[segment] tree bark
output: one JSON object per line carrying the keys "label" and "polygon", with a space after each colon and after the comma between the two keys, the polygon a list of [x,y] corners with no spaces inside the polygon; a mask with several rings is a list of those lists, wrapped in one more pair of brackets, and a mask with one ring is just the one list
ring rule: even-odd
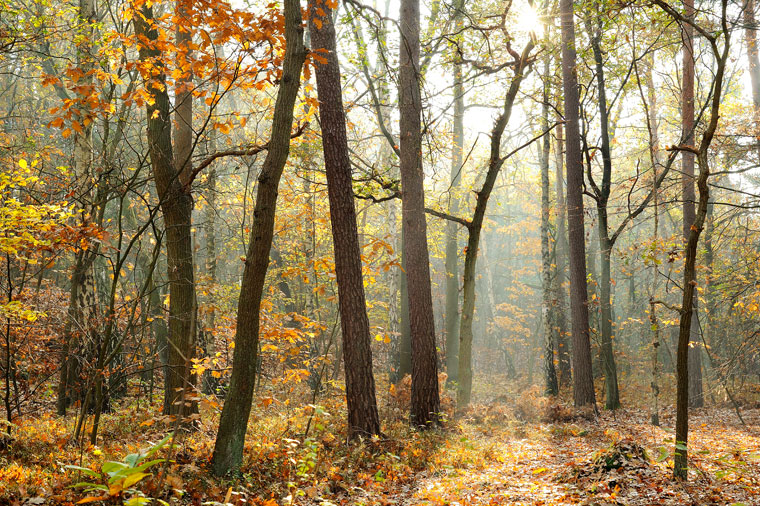
{"label": "tree bark", "polygon": [[[540,149],[539,155],[541,174],[541,224],[540,229],[542,269],[542,329],[544,341],[544,372],[545,394],[550,395],[557,395],[559,391],[557,376],[554,364],[554,345],[551,313],[553,305],[552,300],[552,273],[551,256],[549,240],[550,191],[549,174],[550,139],[549,135],[544,135]],[[549,58],[545,58],[543,76],[543,101],[541,115],[541,127],[543,131],[547,131],[549,127]],[[548,32],[545,28],[545,39],[548,39]]]}
{"label": "tree bark", "polygon": [[590,344],[585,253],[585,238],[583,208],[583,171],[579,123],[579,92],[576,73],[576,58],[573,7],[573,0],[560,0],[562,55],[562,72],[565,103],[566,137],[567,207],[570,280],[570,297],[573,345],[574,402],[576,406],[596,405],[593,383]]}
{"label": "tree bark", "polygon": [[563,172],[564,165],[563,160],[563,127],[561,123],[557,127],[555,156],[556,164],[555,172],[556,210],[556,229],[557,237],[555,245],[555,255],[556,273],[554,277],[555,304],[554,311],[554,322],[556,329],[556,343],[559,365],[559,386],[562,387],[571,385],[572,379],[571,356],[567,335],[567,322],[566,318],[567,298],[564,283],[567,276],[567,250],[568,246],[567,239],[565,194]]}
{"label": "tree bark", "polygon": [[437,372],[436,340],[434,324],[424,201],[424,176],[421,153],[422,147],[421,117],[422,109],[419,75],[420,37],[420,19],[419,0],[400,0],[400,59],[399,82],[400,130],[400,166],[402,194],[402,231],[404,242],[405,269],[408,286],[409,318],[411,334],[411,364],[412,368],[411,421],[416,426],[425,427],[438,424],[440,420],[440,405]]}
{"label": "tree bark", "polygon": [[310,0],[309,6],[310,31],[313,51],[319,52],[327,60],[327,64],[318,64],[315,70],[319,103],[319,111],[328,193],[343,344],[349,437],[377,435],[381,432],[375,394],[375,384],[372,367],[371,341],[362,274],[361,252],[359,243],[346,129],[346,120],[342,102],[340,70],[336,45],[336,30],[331,16],[332,10],[325,4],[318,8],[325,13],[318,15],[317,0]]}
{"label": "tree bark", "polygon": [[[601,18],[597,18],[597,27],[593,32],[588,21],[589,32],[593,33],[591,43],[595,61],[601,133],[601,148],[603,171],[601,188],[591,184],[596,196],[601,271],[600,286],[600,304],[601,356],[605,379],[605,408],[613,410],[620,407],[617,373],[612,342],[611,271],[611,257],[614,240],[609,236],[608,213],[607,207],[611,190],[612,161],[609,128],[609,112],[606,95],[606,87],[603,56],[601,48],[601,39],[602,35]],[[591,173],[589,168],[589,179]]]}
{"label": "tree bark", "polygon": [[196,403],[183,403],[186,391],[193,388],[193,379],[191,368],[195,345],[196,313],[192,241],[191,233],[192,199],[188,189],[184,188],[178,170],[174,163],[172,140],[171,105],[166,85],[166,77],[161,58],[161,52],[154,44],[158,39],[158,31],[153,25],[153,9],[147,5],[142,7],[142,14],[134,17],[136,34],[147,42],[139,46],[139,54],[142,62],[150,65],[151,70],[142,70],[152,100],[146,104],[148,134],[151,164],[165,225],[170,303],[169,311],[167,363],[165,381],[164,413],[183,417],[197,410]]}
{"label": "tree bark", "polygon": [[[685,134],[684,145],[693,146],[695,141],[694,132],[695,123],[694,86],[695,75],[694,64],[694,54],[693,27],[685,22],[683,26],[684,36],[682,91],[682,129]],[[690,237],[692,225],[695,221],[695,154],[685,150],[682,154],[682,179],[683,239],[686,246]],[[691,337],[688,353],[689,367],[689,407],[701,407],[704,403],[702,391],[701,356],[701,349],[698,337],[699,331],[696,315],[692,320]],[[694,0],[684,0],[685,16],[690,19],[694,19]],[[694,298],[693,304],[689,306],[696,314],[698,301]]]}
{"label": "tree bark", "polygon": [[[459,330],[459,294],[458,225],[449,220],[446,224],[445,272],[445,316],[447,385],[452,385],[458,381]],[[453,137],[450,173],[449,203],[448,214],[457,215],[459,211],[459,198],[458,191],[460,184],[463,165],[464,133],[463,125],[464,115],[464,96],[463,73],[462,62],[457,58],[453,65],[453,85],[454,103],[452,133]],[[452,22],[457,32],[462,31],[463,5],[461,1],[456,4],[452,18]]]}
{"label": "tree bark", "polygon": [[286,46],[281,79],[274,110],[268,151],[259,176],[254,215],[245,262],[238,305],[233,365],[229,390],[223,409],[212,459],[212,472],[219,477],[239,467],[242,461],[244,441],[252,403],[258,356],[259,326],[259,314],[272,243],[279,183],[289,152],[294,107],[300,84],[301,73],[306,53],[303,41],[303,30],[300,3],[296,0],[285,0],[284,9]]}

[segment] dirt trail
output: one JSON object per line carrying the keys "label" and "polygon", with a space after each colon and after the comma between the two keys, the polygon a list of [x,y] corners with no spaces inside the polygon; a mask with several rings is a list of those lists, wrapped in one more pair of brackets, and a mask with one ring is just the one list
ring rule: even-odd
{"label": "dirt trail", "polygon": [[[663,417],[664,429],[650,426],[642,412],[603,413],[598,423],[588,421],[559,424],[534,424],[520,423],[480,429],[473,425],[461,424],[462,434],[454,446],[440,449],[454,452],[451,464],[419,474],[414,487],[389,497],[379,503],[405,505],[561,505],[570,504],[603,505],[760,505],[760,412],[753,410],[744,413],[749,428],[743,427],[730,410],[705,410],[694,413],[690,441],[690,480],[688,484],[674,483],[671,478],[672,429],[673,417],[666,412]],[[626,449],[622,467],[609,469],[594,467],[594,459],[620,441],[638,444],[646,450],[646,460],[639,459]],[[455,455],[463,456],[458,462]]]}

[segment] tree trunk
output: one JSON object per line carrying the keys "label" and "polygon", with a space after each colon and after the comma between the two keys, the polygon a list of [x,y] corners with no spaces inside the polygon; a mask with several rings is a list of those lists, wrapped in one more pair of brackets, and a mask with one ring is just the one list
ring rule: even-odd
{"label": "tree trunk", "polygon": [[[445,276],[445,316],[447,385],[455,384],[458,380],[459,330],[459,311],[458,224],[449,220],[446,225]],[[464,91],[462,62],[457,59],[453,66],[453,103],[452,150],[450,174],[449,203],[448,214],[457,215],[459,211],[459,197],[458,193],[463,165],[464,133],[463,127],[464,113]],[[457,32],[462,31],[463,3],[458,1],[452,16],[452,22]]]}
{"label": "tree trunk", "polygon": [[557,134],[555,154],[556,166],[555,170],[556,212],[556,229],[557,237],[555,245],[555,255],[556,273],[554,277],[555,309],[556,343],[559,365],[559,387],[571,386],[572,374],[570,348],[567,337],[567,324],[566,315],[567,301],[564,283],[567,276],[566,267],[567,263],[567,249],[566,210],[563,171],[563,127],[560,123],[556,129]]}
{"label": "tree trunk", "polygon": [[[151,164],[166,229],[167,262],[170,300],[169,308],[167,373],[165,379],[164,413],[183,417],[197,410],[196,403],[185,403],[186,391],[192,389],[194,380],[191,369],[195,346],[196,314],[192,241],[191,233],[192,201],[189,188],[185,188],[179,178],[178,168],[174,165],[172,138],[171,106],[160,51],[155,47],[142,44],[139,49],[141,61],[145,64],[143,74],[152,100],[146,104],[148,134]],[[152,42],[158,40],[158,31],[153,26],[153,7],[143,6],[141,15],[135,16],[135,31],[138,36]]]}
{"label": "tree trunk", "polygon": [[[544,135],[539,153],[541,173],[541,224],[540,228],[541,244],[542,274],[542,331],[544,335],[544,371],[545,393],[549,395],[557,395],[559,391],[556,370],[554,364],[554,350],[552,320],[551,316],[552,306],[552,270],[549,238],[550,196],[549,169],[550,143],[550,135]],[[549,127],[549,58],[545,58],[544,64],[543,87],[543,102],[541,114],[541,127],[543,131],[547,131]],[[545,40],[548,32],[545,28]]]}
{"label": "tree trunk", "polygon": [[605,408],[613,410],[620,407],[617,373],[612,342],[611,271],[611,257],[614,240],[609,237],[608,212],[607,206],[611,190],[612,161],[609,128],[609,113],[606,95],[606,87],[603,56],[601,48],[602,28],[602,19],[598,17],[595,32],[591,27],[591,21],[588,21],[589,33],[593,33],[591,43],[595,61],[601,133],[601,147],[603,171],[601,188],[591,181],[592,188],[596,196],[601,275],[600,280],[600,312],[601,356],[605,379]]}
{"label": "tree trunk", "polygon": [[440,407],[437,372],[436,338],[434,325],[424,200],[424,176],[421,153],[422,147],[421,117],[422,109],[419,75],[420,35],[420,21],[419,0],[400,0],[400,30],[401,34],[399,84],[400,128],[400,166],[402,195],[402,229],[408,289],[412,376],[411,409],[411,422],[421,428],[440,423]]}
{"label": "tree trunk", "polygon": [[581,154],[579,120],[579,93],[576,72],[576,59],[573,8],[573,0],[560,0],[562,47],[562,70],[565,105],[566,135],[567,207],[570,276],[570,296],[573,349],[574,401],[576,406],[596,405],[593,382],[590,345],[585,255],[585,238],[583,208],[583,168]]}
{"label": "tree trunk", "polygon": [[268,151],[259,176],[254,215],[245,262],[238,305],[233,366],[228,394],[223,409],[212,459],[212,470],[215,475],[220,476],[241,466],[245,436],[251,408],[256,374],[260,322],[259,315],[273,235],[279,182],[289,154],[294,107],[300,84],[300,78],[306,51],[303,42],[303,31],[300,5],[297,0],[285,0],[284,7],[286,47],[281,79],[274,110]]}
{"label": "tree trunk", "polygon": [[[685,135],[684,144],[688,146],[693,146],[695,141],[694,130],[695,125],[694,114],[694,87],[695,73],[694,66],[693,27],[685,23],[683,27],[684,35],[682,93],[682,129]],[[695,172],[695,157],[693,153],[684,150],[682,159],[683,241],[687,243],[691,233],[691,227],[695,220],[695,190],[694,186]],[[703,406],[700,342],[698,338],[699,332],[697,318],[692,317],[693,322],[688,353],[689,367],[689,407],[699,407]],[[685,16],[693,18],[694,14],[694,0],[684,0]],[[697,312],[696,298],[690,307],[692,311]]]}
{"label": "tree trunk", "polygon": [[531,40],[514,63],[515,73],[505,98],[501,114],[497,119],[491,132],[490,152],[487,172],[482,187],[477,193],[476,203],[472,219],[467,223],[468,237],[463,276],[463,301],[460,328],[460,342],[458,371],[459,375],[459,383],[457,393],[457,409],[463,409],[470,403],[472,387],[472,359],[473,321],[475,305],[475,272],[482,225],[490,196],[501,168],[507,158],[501,156],[501,140],[505,129],[509,121],[515,100],[521,84],[528,70],[529,55],[535,45]]}
{"label": "tree trunk", "polygon": [[346,129],[346,122],[341,93],[341,79],[336,44],[336,30],[331,16],[332,10],[325,4],[318,8],[315,0],[309,2],[310,31],[313,51],[320,51],[327,63],[317,65],[315,70],[319,103],[319,115],[328,191],[343,344],[349,437],[375,435],[381,433],[375,394],[375,384],[372,367],[371,341],[362,274],[361,250],[359,244]]}

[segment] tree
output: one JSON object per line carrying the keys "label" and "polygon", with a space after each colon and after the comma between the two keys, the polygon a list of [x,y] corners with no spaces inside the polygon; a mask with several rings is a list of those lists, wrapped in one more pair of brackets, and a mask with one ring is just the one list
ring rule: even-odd
{"label": "tree", "polygon": [[190,369],[195,350],[196,316],[193,252],[191,230],[193,204],[190,189],[185,183],[189,180],[189,174],[181,172],[176,165],[172,143],[172,107],[166,84],[166,75],[152,6],[146,3],[134,18],[135,32],[140,40],[139,55],[143,76],[150,99],[146,101],[147,125],[150,159],[166,231],[166,250],[170,301],[169,305],[168,344],[165,384],[164,413],[184,417],[196,410],[195,402],[186,402],[188,390],[192,389],[194,379]]}
{"label": "tree", "polygon": [[[682,130],[685,134],[684,144],[690,146],[695,145],[695,119],[694,88],[695,72],[694,39],[693,28],[689,21],[694,21],[694,0],[684,0],[684,10],[687,21],[683,25],[683,65],[681,110]],[[683,240],[687,246],[691,233],[691,229],[695,221],[695,157],[693,152],[682,151],[682,178]],[[691,317],[691,342],[688,353],[689,365],[689,407],[701,407],[703,404],[700,345],[698,341],[699,325],[696,317]],[[696,314],[697,306],[695,299],[691,308]]]}
{"label": "tree", "polygon": [[401,34],[399,82],[400,136],[400,167],[402,198],[402,226],[404,258],[408,290],[409,317],[411,336],[412,391],[411,398],[411,423],[421,427],[436,425],[440,422],[440,405],[437,372],[436,341],[433,314],[424,195],[424,174],[422,164],[422,137],[421,122],[422,104],[419,78],[420,32],[419,0],[402,0],[400,6],[400,30]]}
{"label": "tree", "polygon": [[[672,152],[680,152],[683,156],[689,152],[692,164],[695,156],[699,169],[696,185],[699,193],[696,209],[690,217],[691,221],[686,229],[688,236],[684,253],[683,292],[680,314],[676,372],[677,380],[675,457],[674,462],[674,479],[686,479],[688,474],[688,415],[692,387],[690,351],[695,322],[696,262],[699,239],[705,223],[710,198],[708,183],[710,169],[708,156],[718,125],[726,69],[729,53],[731,32],[729,28],[727,14],[727,0],[721,0],[720,22],[713,33],[696,23],[692,1],[686,0],[686,8],[683,14],[661,0],[656,0],[656,4],[671,17],[680,23],[685,34],[684,64],[691,67],[691,77],[693,77],[693,57],[689,49],[693,50],[693,35],[695,29],[709,45],[715,64],[711,90],[706,107],[709,113],[699,144],[695,146],[693,81],[685,82],[689,78],[685,68],[682,101],[682,135],[680,144],[671,148]],[[689,185],[693,189],[693,180],[681,190],[685,202]],[[723,48],[719,47],[719,40],[723,38]],[[689,164],[685,156],[682,163]],[[684,172],[690,168],[685,164]],[[685,221],[687,210],[684,206]],[[695,197],[692,192],[692,204]]]}
{"label": "tree", "polygon": [[579,94],[576,71],[575,28],[573,6],[572,0],[560,0],[562,72],[565,108],[567,195],[567,208],[569,255],[571,321],[573,346],[574,402],[576,406],[596,405],[591,366],[591,362],[585,254],[585,238],[583,208],[583,170],[579,121]]}
{"label": "tree", "polygon": [[[542,275],[542,331],[544,335],[544,371],[545,391],[546,395],[557,395],[559,390],[556,370],[554,364],[554,343],[551,313],[552,309],[552,266],[549,240],[550,190],[549,175],[550,137],[545,134],[539,152],[539,160],[541,175],[541,253]],[[549,131],[549,57],[544,60],[543,77],[543,100],[541,112],[541,127],[544,132]],[[548,39],[548,28],[545,28],[544,39]]]}
{"label": "tree", "polygon": [[345,117],[342,98],[340,70],[337,51],[335,29],[331,14],[337,3],[332,1],[310,0],[308,9],[313,53],[327,61],[317,65],[315,70],[319,103],[319,115],[328,188],[328,193],[343,345],[349,437],[377,435],[381,432],[375,392],[369,323],[367,315],[362,272],[361,252],[358,238]]}
{"label": "tree", "polygon": [[[482,229],[488,202],[494,188],[497,177],[505,161],[521,149],[532,143],[535,138],[502,157],[501,150],[502,137],[509,122],[518,92],[523,81],[530,69],[531,58],[530,54],[535,44],[532,36],[521,53],[512,50],[514,74],[504,100],[501,112],[497,118],[492,129],[488,163],[484,181],[477,195],[472,218],[468,220],[439,213],[433,213],[465,226],[468,232],[463,275],[463,299],[459,333],[460,337],[458,372],[457,407],[461,410],[470,403],[472,388],[472,358],[473,322],[475,306],[475,291],[476,267]],[[547,135],[546,131],[540,135]]]}
{"label": "tree", "polygon": [[261,303],[272,243],[279,183],[289,154],[294,107],[300,84],[301,72],[306,56],[306,50],[303,43],[303,32],[300,3],[296,0],[284,0],[285,53],[279,87],[273,115],[271,133],[267,154],[259,175],[254,213],[238,302],[234,354],[229,390],[223,409],[212,458],[212,469],[215,475],[222,475],[239,467],[242,461],[244,443],[251,407],[256,375],[260,321]]}
{"label": "tree", "polygon": [[[447,376],[447,383],[452,384],[458,381],[459,329],[460,322],[459,315],[459,294],[458,225],[452,221],[448,221],[446,225],[445,267],[446,271],[445,300],[446,368]],[[453,64],[453,84],[454,104],[452,132],[453,136],[450,175],[450,190],[448,213],[455,216],[459,213],[459,197],[457,191],[460,184],[463,167],[465,90],[463,80],[463,61],[456,55]],[[463,27],[464,3],[460,1],[455,5],[452,22],[457,32],[461,32]]]}

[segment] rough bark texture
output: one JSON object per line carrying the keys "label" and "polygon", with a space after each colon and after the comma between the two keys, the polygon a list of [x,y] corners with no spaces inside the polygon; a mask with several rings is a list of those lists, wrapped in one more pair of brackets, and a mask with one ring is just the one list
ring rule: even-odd
{"label": "rough bark texture", "polygon": [[576,59],[573,8],[573,0],[560,0],[562,55],[562,72],[565,103],[566,139],[567,203],[570,282],[570,297],[573,344],[574,401],[576,406],[595,405],[595,395],[593,384],[590,344],[586,278],[584,218],[583,214],[583,174],[579,122],[579,92],[576,73]]}
{"label": "rough bark texture", "polygon": [[332,10],[325,4],[320,7],[325,15],[318,15],[316,0],[309,1],[310,31],[313,51],[318,51],[327,59],[327,63],[317,65],[315,70],[319,103],[319,114],[328,191],[343,344],[349,436],[370,436],[381,433],[375,393],[375,384],[372,367],[371,341],[362,274],[361,252],[358,237],[354,199],[346,130],[346,122],[341,93],[341,79],[336,44],[336,29],[331,16]]}
{"label": "rough bark texture", "polygon": [[[693,28],[687,24],[683,24],[684,36],[682,92],[682,129],[685,135],[684,144],[688,146],[693,146],[695,142],[694,129],[695,125],[694,84],[695,77]],[[691,227],[695,220],[695,202],[696,198],[694,185],[695,173],[695,154],[684,150],[682,154],[682,168],[683,232],[684,244],[688,243],[691,232]],[[701,347],[698,336],[699,331],[697,318],[693,316],[688,356],[689,364],[689,407],[700,407],[704,405],[702,387],[701,360]],[[685,16],[694,19],[694,0],[684,0]],[[697,299],[690,306],[693,311],[697,311]]]}
{"label": "rough bark texture", "polygon": [[136,34],[145,41],[139,48],[141,62],[152,63],[153,72],[144,76],[152,101],[146,105],[148,138],[150,149],[150,156],[158,197],[160,201],[166,232],[167,263],[170,299],[167,362],[165,380],[164,413],[184,416],[196,410],[195,404],[182,402],[187,389],[191,389],[193,378],[190,371],[195,346],[196,314],[192,242],[191,231],[192,199],[188,189],[184,188],[174,163],[171,129],[171,105],[166,85],[166,78],[161,60],[161,54],[154,44],[158,37],[157,29],[151,27],[153,16],[152,7],[144,6],[141,15],[134,18]]}
{"label": "rough bark texture", "polygon": [[413,424],[423,427],[438,424],[440,420],[440,406],[437,371],[436,341],[432,301],[426,222],[424,207],[424,177],[421,152],[422,147],[421,118],[422,107],[419,74],[420,36],[420,19],[419,0],[402,0],[400,7],[400,59],[399,82],[400,128],[400,166],[402,189],[402,229],[408,289],[409,317],[411,336],[411,363],[412,369],[411,420]]}
{"label": "rough bark texture", "polygon": [[233,366],[228,396],[223,408],[212,460],[212,469],[215,475],[222,475],[239,467],[242,461],[244,441],[251,408],[255,381],[259,334],[259,313],[272,242],[279,182],[289,154],[290,138],[293,120],[293,111],[300,84],[301,72],[306,53],[303,41],[303,31],[300,5],[297,0],[285,0],[284,7],[286,47],[281,79],[275,106],[268,151],[260,173],[253,219],[238,304]]}

